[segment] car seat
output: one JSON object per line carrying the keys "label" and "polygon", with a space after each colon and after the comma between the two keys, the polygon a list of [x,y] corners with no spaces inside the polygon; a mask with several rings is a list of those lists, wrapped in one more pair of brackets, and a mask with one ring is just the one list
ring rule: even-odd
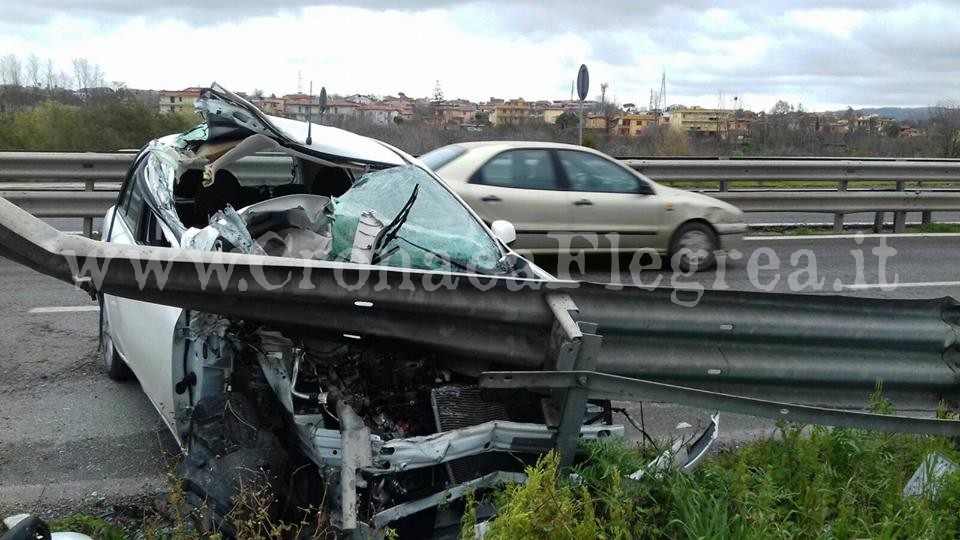
{"label": "car seat", "polygon": [[181,222],[187,227],[204,227],[207,223],[203,216],[199,216],[196,210],[195,203],[195,198],[203,179],[203,171],[199,169],[189,169],[182,174],[174,188],[174,197],[176,210]]}
{"label": "car seat", "polygon": [[216,173],[213,183],[208,186],[201,184],[196,192],[194,206],[197,220],[203,221],[204,225],[208,223],[211,216],[225,208],[228,204],[237,209],[242,208],[247,197],[239,182],[234,174],[224,169],[220,169]]}
{"label": "car seat", "polygon": [[276,197],[298,194],[308,194],[309,191],[305,185],[292,183],[290,184],[285,184],[277,186],[273,189],[273,195]]}
{"label": "car seat", "polygon": [[316,174],[312,183],[310,192],[315,195],[325,196],[329,198],[338,197],[342,195],[351,188],[352,184],[351,178],[349,174],[345,169],[338,167],[322,167]]}

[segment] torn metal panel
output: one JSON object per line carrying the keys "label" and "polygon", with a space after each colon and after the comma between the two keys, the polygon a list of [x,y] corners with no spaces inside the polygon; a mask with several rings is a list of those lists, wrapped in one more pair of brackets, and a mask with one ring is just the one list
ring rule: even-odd
{"label": "torn metal panel", "polygon": [[657,472],[672,468],[681,470],[686,473],[692,472],[700,461],[704,458],[719,435],[719,412],[711,415],[711,423],[696,440],[686,444],[682,438],[677,438],[671,446],[671,448],[664,451],[646,466],[627,476],[633,480],[639,480],[649,473],[657,474]]}
{"label": "torn metal panel", "polygon": [[[392,440],[375,447],[374,467],[366,471],[376,475],[428,467],[466,457],[488,452],[546,453],[553,447],[556,431],[544,425],[503,421],[493,421],[455,430],[419,437]],[[581,426],[580,439],[594,439],[623,435],[624,426]]]}
{"label": "torn metal panel", "polygon": [[251,237],[244,220],[229,204],[225,209],[214,214],[210,219],[210,227],[217,231],[221,237],[241,253],[257,255],[265,255],[263,248]]}
{"label": "torn metal panel", "polygon": [[469,493],[481,488],[510,483],[517,484],[526,482],[525,474],[497,471],[455,486],[425,498],[395,506],[377,513],[371,521],[374,528],[378,530],[382,529],[392,522],[403,517],[411,515],[429,508],[460,499]]}
{"label": "torn metal panel", "polygon": [[340,469],[340,481],[341,503],[340,525],[342,529],[353,530],[357,528],[358,522],[357,494],[358,488],[362,487],[362,481],[357,474],[360,469],[369,467],[372,462],[370,442],[370,430],[346,402],[340,401],[337,408],[337,413],[340,420],[342,441],[342,461]]}

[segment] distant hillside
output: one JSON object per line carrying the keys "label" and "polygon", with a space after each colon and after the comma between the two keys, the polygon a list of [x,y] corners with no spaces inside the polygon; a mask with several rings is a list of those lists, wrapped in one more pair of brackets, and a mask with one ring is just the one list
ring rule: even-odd
{"label": "distant hillside", "polygon": [[[876,114],[882,117],[892,118],[901,122],[918,122],[927,120],[929,117],[929,111],[927,107],[869,107],[865,108],[855,109],[860,113],[866,115]],[[833,111],[834,113],[841,114],[846,111]]]}

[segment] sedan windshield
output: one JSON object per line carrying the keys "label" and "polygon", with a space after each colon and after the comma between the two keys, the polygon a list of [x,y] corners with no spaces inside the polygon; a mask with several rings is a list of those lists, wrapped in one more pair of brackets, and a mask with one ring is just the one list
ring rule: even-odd
{"label": "sedan windshield", "polygon": [[372,214],[381,227],[373,247],[375,263],[392,266],[436,270],[465,271],[487,274],[502,273],[506,270],[501,262],[502,253],[496,242],[471,213],[443,186],[423,170],[409,164],[363,175],[343,196],[333,199],[333,252],[339,260],[349,260],[351,250],[355,248],[355,238],[363,214]]}

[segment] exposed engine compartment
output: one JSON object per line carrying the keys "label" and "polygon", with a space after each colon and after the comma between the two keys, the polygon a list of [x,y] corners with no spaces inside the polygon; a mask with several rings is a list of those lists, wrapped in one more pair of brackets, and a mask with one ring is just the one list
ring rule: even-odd
{"label": "exposed engine compartment", "polygon": [[[343,471],[350,468],[346,434],[357,427],[345,425],[344,410],[360,419],[369,462],[358,470],[355,486],[355,518],[368,523],[377,515],[455,485],[505,471],[519,472],[552,444],[552,435],[544,424],[539,395],[527,392],[480,391],[475,376],[450,368],[452,364],[434,354],[404,349],[395,345],[348,338],[333,341],[195,313],[194,331],[205,326],[209,331],[196,333],[190,349],[208,349],[206,369],[191,365],[203,374],[197,384],[208,389],[222,384],[225,394],[239,394],[258,411],[258,428],[291,439],[285,448],[299,447],[327,487],[310,494],[298,493],[317,504],[325,498],[333,498],[334,507],[343,507]],[[598,426],[587,436],[602,437],[618,432],[615,426]],[[514,441],[528,426],[538,426],[526,441]],[[456,450],[461,433],[468,444],[463,450]],[[209,353],[212,346],[216,349],[216,361]]]}

